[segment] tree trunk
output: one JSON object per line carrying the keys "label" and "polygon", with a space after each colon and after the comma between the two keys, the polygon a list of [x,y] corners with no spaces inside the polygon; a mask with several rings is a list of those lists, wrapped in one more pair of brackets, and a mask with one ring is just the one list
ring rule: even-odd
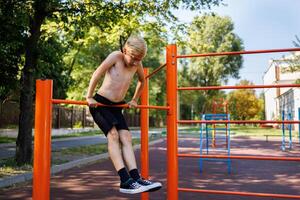
{"label": "tree trunk", "polygon": [[[19,130],[17,139],[16,144],[16,160],[18,164],[29,163],[31,162],[32,154],[32,137],[33,111],[32,107],[33,101],[33,75],[31,71],[26,70],[28,72],[25,72],[25,67],[24,66],[24,70],[21,83],[22,85],[20,97],[20,107],[19,126]],[[28,63],[28,61],[26,61],[27,65],[25,64],[27,70],[31,64],[32,67],[32,63]],[[28,59],[28,54],[26,53],[27,54],[26,58]]]}
{"label": "tree trunk", "polygon": [[16,162],[20,165],[26,163],[30,163],[32,159],[32,138],[33,116],[33,100],[34,90],[35,70],[37,66],[38,54],[38,42],[40,38],[41,31],[40,30],[42,24],[45,18],[45,13],[46,3],[42,1],[35,1],[33,8],[35,9],[35,13],[33,17],[30,21],[30,35],[26,43],[25,58],[25,63],[24,67],[22,71],[21,80],[20,105],[19,126],[19,130],[17,139],[16,144]]}

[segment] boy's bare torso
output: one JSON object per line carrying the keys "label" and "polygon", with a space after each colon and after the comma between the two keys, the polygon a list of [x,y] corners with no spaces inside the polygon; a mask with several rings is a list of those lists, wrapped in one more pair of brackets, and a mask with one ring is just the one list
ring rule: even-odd
{"label": "boy's bare torso", "polygon": [[114,102],[119,102],[123,100],[130,85],[132,79],[137,70],[137,66],[126,66],[124,61],[123,59],[123,55],[119,56],[118,57],[118,58],[114,65],[109,68],[106,72],[101,86],[97,93],[101,95]]}

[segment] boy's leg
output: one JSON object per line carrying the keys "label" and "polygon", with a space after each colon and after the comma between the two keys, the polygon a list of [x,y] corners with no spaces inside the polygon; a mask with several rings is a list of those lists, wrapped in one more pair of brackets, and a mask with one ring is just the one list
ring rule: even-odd
{"label": "boy's leg", "polygon": [[108,132],[107,136],[108,140],[108,151],[113,164],[119,175],[121,180],[120,188],[120,192],[125,193],[133,194],[138,193],[140,193],[148,190],[148,188],[140,185],[136,181],[131,178],[130,177],[125,167],[120,147],[120,141],[119,134],[115,127],[114,127]]}
{"label": "boy's leg", "polygon": [[132,144],[132,138],[131,133],[127,130],[121,129],[123,130],[119,130],[119,133],[120,141],[122,145],[122,147],[121,145],[123,157],[124,159],[126,164],[129,171],[133,169],[136,169],[137,167],[136,161]]}
{"label": "boy's leg", "polygon": [[108,132],[107,136],[108,142],[108,151],[111,159],[116,170],[118,171],[121,169],[125,167],[123,160],[121,151],[120,149],[119,134],[115,127],[114,127]]}
{"label": "boy's leg", "polygon": [[141,185],[145,186],[146,187],[148,191],[155,191],[161,188],[162,187],[161,183],[157,182],[154,182],[147,180],[141,178],[138,171],[136,161],[132,144],[132,138],[131,133],[127,130],[122,130],[124,129],[120,130],[119,131],[119,135],[122,146],[122,151],[123,157],[127,166],[131,177]]}

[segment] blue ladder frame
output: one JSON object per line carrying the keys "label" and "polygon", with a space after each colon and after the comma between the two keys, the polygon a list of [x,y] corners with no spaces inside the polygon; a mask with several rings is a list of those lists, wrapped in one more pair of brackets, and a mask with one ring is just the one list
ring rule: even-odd
{"label": "blue ladder frame", "polygon": [[[207,122],[206,124],[202,123],[200,129],[200,155],[203,155],[203,137],[204,127],[205,125],[206,145],[206,153],[208,156],[209,152],[209,131],[212,130],[226,130],[228,131],[227,142],[227,155],[230,156],[230,123],[228,123],[227,128],[222,128],[216,129],[208,128]],[[230,120],[230,114],[203,114],[202,116],[202,120]],[[205,160],[210,161],[227,162],[228,174],[231,174],[231,162],[230,158],[224,161],[224,159],[220,159],[204,158],[199,158],[199,161],[200,173],[204,172],[203,171],[203,161]]]}

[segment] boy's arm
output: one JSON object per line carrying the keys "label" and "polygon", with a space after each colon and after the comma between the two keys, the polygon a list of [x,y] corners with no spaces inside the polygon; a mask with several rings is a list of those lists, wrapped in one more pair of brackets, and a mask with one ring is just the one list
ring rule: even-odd
{"label": "boy's arm", "polygon": [[110,67],[114,65],[120,55],[120,53],[118,52],[112,52],[100,65],[94,72],[89,83],[89,85],[86,96],[86,99],[88,102],[90,104],[89,102],[94,103],[96,102],[92,100],[94,92],[94,91],[100,79]]}
{"label": "boy's arm", "polygon": [[144,85],[145,81],[145,78],[142,65],[140,65],[137,70],[138,80],[137,86],[136,87],[135,92],[133,96],[131,101],[128,103],[129,107],[136,107],[137,105],[138,100],[141,95]]}

